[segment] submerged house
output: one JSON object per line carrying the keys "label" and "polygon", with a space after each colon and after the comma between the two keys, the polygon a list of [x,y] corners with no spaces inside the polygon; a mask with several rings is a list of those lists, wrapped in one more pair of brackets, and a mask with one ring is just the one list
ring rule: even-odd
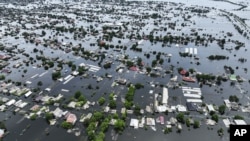
{"label": "submerged house", "polygon": [[75,114],[70,113],[65,115],[66,119],[66,122],[71,123],[73,126],[77,120],[77,118]]}

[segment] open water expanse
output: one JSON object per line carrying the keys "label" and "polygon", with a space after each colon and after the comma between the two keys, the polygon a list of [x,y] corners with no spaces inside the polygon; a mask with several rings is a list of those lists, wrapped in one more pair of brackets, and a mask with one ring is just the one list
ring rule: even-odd
{"label": "open water expanse", "polygon": [[[159,70],[160,77],[153,77],[137,72],[126,69],[121,73],[117,72],[116,67],[121,63],[115,58],[123,54],[128,54],[130,58],[142,58],[146,66],[151,66],[151,62],[155,59],[154,51],[172,55],[171,59],[164,56],[164,63],[160,67],[167,70],[174,66],[172,75],[178,75],[178,81],[182,81],[176,68],[182,68],[187,69],[194,68],[197,72],[201,72],[206,74],[221,75],[225,73],[224,66],[230,66],[235,70],[235,74],[241,76],[245,81],[241,83],[236,82],[232,87],[231,81],[223,82],[219,85],[204,85],[201,89],[204,103],[218,105],[222,105],[224,99],[228,99],[230,95],[237,95],[241,105],[248,106],[250,101],[249,97],[250,85],[248,81],[250,79],[249,72],[245,71],[245,68],[250,68],[249,55],[250,40],[238,33],[231,22],[226,18],[220,14],[221,10],[230,12],[244,19],[246,24],[245,29],[249,31],[250,21],[249,17],[250,13],[250,1],[230,0],[231,2],[204,0],[169,0],[170,3],[165,3],[167,9],[174,5],[172,2],[177,3],[173,10],[175,14],[178,14],[177,6],[184,7],[191,7],[197,5],[203,7],[215,8],[205,15],[207,17],[198,16],[194,16],[187,22],[188,26],[181,28],[180,24],[176,25],[182,30],[174,30],[170,29],[167,31],[174,35],[190,34],[193,27],[200,35],[205,34],[209,34],[220,39],[225,37],[227,32],[233,33],[232,37],[227,39],[237,40],[245,44],[238,50],[234,49],[236,45],[231,42],[227,42],[223,49],[214,41],[206,46],[192,42],[186,45],[177,43],[168,44],[163,47],[161,42],[152,43],[147,39],[137,46],[142,48],[143,52],[136,52],[129,49],[132,45],[133,40],[123,39],[121,44],[131,44],[126,51],[117,52],[112,49],[106,50],[107,54],[106,59],[113,61],[110,69],[101,68],[96,72],[88,72],[88,77],[76,76],[66,84],[60,81],[53,81],[50,74],[55,71],[51,69],[46,70],[42,67],[38,68],[35,64],[27,66],[24,65],[17,69],[12,69],[12,73],[6,75],[6,80],[10,79],[24,83],[28,81],[33,82],[27,85],[28,88],[36,88],[39,81],[43,82],[43,86],[39,86],[40,90],[51,88],[50,92],[43,92],[43,95],[57,96],[59,93],[63,95],[65,99],[70,99],[78,89],[82,92],[88,101],[95,102],[102,96],[108,98],[109,93],[114,92],[117,96],[117,108],[118,114],[123,106],[122,99],[124,99],[127,89],[126,85],[111,86],[114,81],[119,78],[125,78],[129,82],[134,83],[140,83],[144,85],[143,89],[136,90],[134,98],[134,103],[145,109],[146,106],[154,102],[154,95],[148,92],[153,89],[155,93],[162,93],[162,89],[159,85],[166,86],[171,79],[171,75]],[[199,129],[194,129],[183,124],[181,133],[177,133],[177,129],[174,125],[170,134],[164,134],[165,125],[156,124],[156,132],[151,127],[135,129],[129,126],[130,119],[126,121],[126,128],[122,133],[118,134],[114,133],[112,125],[105,134],[105,140],[110,141],[114,140],[119,141],[229,141],[229,134],[221,119],[215,126],[206,125],[206,116],[197,112],[190,112],[189,116],[200,121],[201,125]],[[76,137],[74,131],[68,132],[59,125],[64,119],[58,119],[56,125],[50,126],[46,121],[43,114],[34,121],[26,118],[20,113],[13,114],[15,107],[11,106],[4,112],[0,112],[0,121],[4,121],[9,133],[3,140],[8,141],[87,141],[86,129],[81,122],[76,122],[75,127],[82,133]],[[43,51],[44,55],[49,58],[58,57],[65,60],[70,61],[77,65],[84,63],[98,67],[98,61],[88,60],[60,50],[55,50],[40,44],[35,47]],[[25,48],[25,52],[31,55],[30,57],[36,58],[36,54],[33,51],[35,45],[27,42],[23,38],[15,39],[12,36],[2,37],[1,42],[8,43],[14,45],[18,44],[18,48]],[[93,51],[100,49],[97,45],[91,47],[89,44],[95,42],[100,37],[85,37],[85,41],[77,41],[71,38],[67,40],[63,37],[72,35],[65,33],[64,36],[57,36],[58,40],[64,39],[74,45],[82,43],[85,49]],[[186,99],[183,95],[181,88],[169,88],[169,105],[175,105],[179,104],[186,105]],[[104,108],[96,104],[88,109],[84,110],[71,109],[71,112],[77,115],[78,119],[82,114],[101,110]],[[250,124],[250,114],[239,111],[228,111],[221,118],[232,118],[235,114],[243,115],[246,123]],[[185,52],[185,48],[197,48],[199,60],[194,57],[180,57],[179,52]],[[11,95],[9,96],[3,95],[9,98],[21,99],[28,102],[28,106],[21,110],[28,111],[36,103],[32,101],[34,97],[25,98],[24,96],[17,97]],[[154,113],[156,114],[146,113],[142,115],[155,118],[163,115],[167,121],[171,117],[175,117],[178,113]],[[147,20],[148,23],[147,27],[143,27],[139,32],[147,34],[154,28],[153,24],[154,20]],[[207,57],[211,55],[226,55],[228,59],[216,61],[211,61]],[[68,65],[64,65],[62,71],[62,79],[71,74],[71,69]],[[110,79],[104,77],[102,81],[97,82],[95,76],[105,76],[106,73],[114,75]],[[78,27],[82,26],[86,27],[94,23],[84,22],[76,22]],[[192,83],[184,82],[183,85],[190,87],[199,87],[198,83]],[[115,22],[130,21],[134,20],[122,16]],[[50,29],[45,29],[46,33],[45,38],[55,35]],[[216,130],[224,128],[224,135],[219,137]],[[153,35],[164,35],[167,33],[161,29]],[[97,13],[110,21],[110,15]],[[179,16],[175,16],[173,21],[179,21],[184,20]],[[244,63],[239,63],[238,58],[244,58],[248,60]],[[119,38],[114,37],[111,43],[117,44]],[[130,11],[135,14],[137,5]],[[145,58],[145,53],[150,53],[150,58]],[[13,61],[9,65],[11,68],[17,61]],[[53,110],[57,107],[53,105],[48,107]],[[159,9],[158,13],[164,13],[164,9]],[[128,119],[137,117],[134,115],[129,115]],[[15,54],[22,59],[23,54]],[[90,84],[94,89],[86,89]],[[41,34],[40,29],[33,31]],[[152,87],[152,84],[158,84],[158,87]],[[0,29],[3,30],[7,27],[3,25]],[[28,73],[22,73],[25,68]],[[68,92],[62,91],[62,89],[70,90]],[[236,10],[242,8],[241,4],[246,6],[242,9]],[[199,27],[204,30],[198,31]],[[11,7],[11,4],[6,7]],[[40,63],[37,60],[36,64]],[[201,63],[198,66],[197,62]]]}

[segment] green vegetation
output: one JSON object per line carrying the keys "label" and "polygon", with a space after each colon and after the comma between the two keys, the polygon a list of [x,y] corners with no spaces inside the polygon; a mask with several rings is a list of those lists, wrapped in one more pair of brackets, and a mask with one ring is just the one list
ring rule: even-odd
{"label": "green vegetation", "polygon": [[144,85],[140,83],[136,83],[135,86],[136,89],[144,88]]}
{"label": "green vegetation", "polygon": [[108,118],[104,119],[104,120],[100,125],[100,129],[102,132],[106,132],[108,129],[110,120]]}
{"label": "green vegetation", "polygon": [[4,122],[1,121],[0,124],[0,129],[8,130],[7,129],[5,125]]}
{"label": "green vegetation", "polygon": [[82,95],[81,91],[76,91],[74,95],[74,98],[77,99]]}
{"label": "green vegetation", "polygon": [[182,57],[189,57],[190,56],[189,53],[185,53],[179,52],[179,55]]}
{"label": "green vegetation", "polygon": [[125,96],[125,101],[124,105],[127,109],[131,109],[131,108],[133,105],[133,100],[135,92],[135,87],[131,85],[128,90],[127,94]]}
{"label": "green vegetation", "polygon": [[72,124],[65,121],[64,121],[61,123],[61,127],[65,129],[69,129],[73,128],[73,125]]}
{"label": "green vegetation", "polygon": [[213,114],[211,118],[213,120],[216,122],[220,121],[219,120],[219,116],[217,114]]}
{"label": "green vegetation", "polygon": [[37,85],[40,86],[44,85],[43,84],[42,81],[38,81]]}
{"label": "green vegetation", "polygon": [[224,131],[223,128],[221,128],[217,130],[217,132],[219,136],[223,136],[224,135]]}
{"label": "green vegetation", "polygon": [[109,127],[110,119],[111,119],[110,116],[105,118],[104,119],[104,114],[101,112],[94,112],[94,113],[91,119],[85,121],[84,124],[86,127],[87,125],[86,132],[88,136],[88,140],[95,141],[104,141],[105,135],[104,133],[107,132],[107,131]]}
{"label": "green vegetation", "polygon": [[84,105],[87,101],[85,97],[84,96],[81,91],[76,91],[74,95],[75,96],[71,98],[71,101],[76,101],[77,102],[76,105],[78,107],[80,107]]}
{"label": "green vegetation", "polygon": [[146,67],[147,74],[148,73],[150,73],[152,69],[150,67]]}
{"label": "green vegetation", "polygon": [[134,114],[137,116],[141,115],[140,110],[142,109],[137,105],[135,105],[134,110]]}
{"label": "green vegetation", "polygon": [[190,127],[191,123],[189,118],[187,118],[186,121],[186,126],[189,127]]}
{"label": "green vegetation", "polygon": [[106,99],[104,97],[100,97],[98,101],[99,104],[102,105],[105,103]]}
{"label": "green vegetation", "polygon": [[45,112],[45,118],[48,123],[50,123],[48,122],[54,118],[54,115],[51,113],[47,112],[46,114]]}
{"label": "green vegetation", "polygon": [[0,75],[0,80],[5,80],[5,76],[4,75]]}
{"label": "green vegetation", "polygon": [[176,116],[177,121],[183,124],[185,123],[185,118],[184,113],[178,113]]}
{"label": "green vegetation", "polygon": [[167,126],[164,130],[164,134],[168,134],[168,133],[172,132],[172,128],[167,128]]}
{"label": "green vegetation", "polygon": [[126,64],[129,69],[130,67],[134,66],[134,63],[131,61],[127,61]]}
{"label": "green vegetation", "polygon": [[58,72],[53,72],[52,75],[52,79],[55,80],[56,80],[61,77],[61,72],[60,71]]}
{"label": "green vegetation", "polygon": [[229,59],[229,58],[223,55],[211,55],[207,58],[210,60],[220,60]]}
{"label": "green vegetation", "polygon": [[114,127],[114,129],[118,132],[120,132],[124,130],[125,128],[125,122],[123,120],[119,119],[115,122]]}
{"label": "green vegetation", "polygon": [[229,71],[231,73],[229,74],[234,74],[234,72],[235,72],[233,68],[229,66],[224,66],[224,69]]}
{"label": "green vegetation", "polygon": [[29,118],[32,120],[36,120],[37,116],[38,115],[34,114]]}
{"label": "green vegetation", "polygon": [[104,141],[105,137],[105,134],[103,132],[99,132],[95,138],[94,141]]}
{"label": "green vegetation", "polygon": [[111,68],[111,63],[106,63],[102,66],[106,69]]}
{"label": "green vegetation", "polygon": [[115,109],[116,107],[116,101],[112,99],[111,101],[110,99],[109,106],[111,109]]}
{"label": "green vegetation", "polygon": [[244,120],[244,117],[243,117],[239,115],[236,115],[235,114],[234,119],[239,120]]}
{"label": "green vegetation", "polygon": [[194,123],[193,128],[195,128],[195,129],[200,127],[200,122],[197,120],[195,120]]}
{"label": "green vegetation", "polygon": [[239,98],[235,95],[231,95],[230,97],[229,95],[229,101],[232,102],[239,102]]}
{"label": "green vegetation", "polygon": [[207,81],[214,80],[215,80],[216,77],[212,75],[206,74],[198,74],[196,75],[197,81],[202,81],[209,80]]}
{"label": "green vegetation", "polygon": [[226,107],[225,105],[221,105],[220,107],[219,105],[219,113],[222,115],[225,113]]}

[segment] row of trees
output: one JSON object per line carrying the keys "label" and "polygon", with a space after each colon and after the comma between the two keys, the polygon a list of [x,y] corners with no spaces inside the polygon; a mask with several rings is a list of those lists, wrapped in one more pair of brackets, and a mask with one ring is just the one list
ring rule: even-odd
{"label": "row of trees", "polygon": [[88,136],[88,139],[94,141],[104,141],[105,137],[105,132],[107,132],[110,125],[111,118],[116,120],[114,124],[114,128],[116,131],[117,132],[122,132],[125,128],[125,121],[119,118],[118,114],[114,114],[113,116],[109,115],[105,117],[104,113],[96,111],[97,112],[94,112],[92,117],[91,118],[91,119],[85,121],[84,124],[87,128],[86,127],[86,132]]}
{"label": "row of trees", "polygon": [[131,109],[134,104],[133,100],[135,92],[135,87],[132,85],[131,85],[128,90],[127,94],[125,96],[125,101],[124,105],[127,109]]}
{"label": "row of trees", "polygon": [[[186,124],[187,127],[190,127],[191,125],[191,120],[189,118],[185,118],[185,117],[184,113],[180,112],[182,113],[178,113],[176,116],[177,121],[183,124]],[[198,120],[194,120],[193,124],[193,128],[199,128],[200,126],[200,122]]]}

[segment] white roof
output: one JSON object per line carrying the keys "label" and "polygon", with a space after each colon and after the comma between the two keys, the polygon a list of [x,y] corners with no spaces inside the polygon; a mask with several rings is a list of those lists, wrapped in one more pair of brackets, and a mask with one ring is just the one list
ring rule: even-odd
{"label": "white roof", "polygon": [[168,96],[169,98],[168,93],[168,89],[167,88],[163,88],[163,95],[162,100],[162,104],[167,104],[168,102]]}
{"label": "white roof", "polygon": [[185,98],[186,97],[197,98],[201,98],[201,95],[191,94],[186,94],[184,93]]}
{"label": "white roof", "polygon": [[14,104],[16,101],[15,99],[12,99],[6,103],[6,106],[10,106]]}
{"label": "white roof", "polygon": [[151,118],[146,118],[147,124],[147,125],[151,126],[155,126],[155,119]]}
{"label": "white roof", "polygon": [[139,124],[139,120],[135,119],[131,119],[130,124],[130,126],[133,126],[134,128],[138,128]]}
{"label": "white roof", "polygon": [[160,112],[165,112],[167,109],[167,107],[162,105],[163,106],[157,106],[157,111]]}
{"label": "white roof", "polygon": [[208,110],[211,111],[215,111],[214,107],[212,106],[214,105],[209,104],[211,105],[207,105]]}
{"label": "white roof", "polygon": [[227,128],[229,128],[231,123],[229,119],[223,119],[223,122]]}
{"label": "white roof", "polygon": [[4,134],[4,130],[2,129],[0,129],[0,136],[1,138]]}
{"label": "white roof", "polygon": [[49,88],[47,88],[44,90],[50,92],[52,90]]}
{"label": "white roof", "polygon": [[68,104],[68,107],[75,108],[76,104],[76,102],[72,101]]}
{"label": "white roof", "polygon": [[182,105],[178,105],[176,106],[178,111],[181,112],[186,112],[187,110],[188,109],[184,106]]}
{"label": "white roof", "polygon": [[6,107],[6,105],[1,105],[0,107],[0,111],[4,111]]}
{"label": "white roof", "polygon": [[238,125],[247,125],[247,123],[243,120],[234,120],[235,124]]}
{"label": "white roof", "polygon": [[56,108],[53,112],[53,113],[55,117],[60,117],[58,118],[62,117],[63,113],[63,112],[60,108]]}
{"label": "white roof", "polygon": [[29,97],[32,93],[33,92],[29,91],[25,94],[25,97]]}
{"label": "white roof", "polygon": [[187,103],[188,102],[201,103],[202,103],[202,100],[200,99],[187,99]]}

